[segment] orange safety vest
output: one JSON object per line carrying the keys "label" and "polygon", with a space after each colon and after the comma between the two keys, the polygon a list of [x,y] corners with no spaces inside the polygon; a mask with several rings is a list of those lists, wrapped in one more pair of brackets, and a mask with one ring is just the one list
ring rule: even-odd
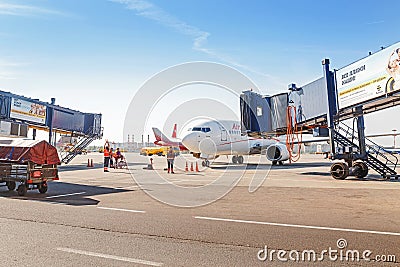
{"label": "orange safety vest", "polygon": [[110,156],[109,151],[109,150],[105,148],[104,151],[104,157],[109,157]]}

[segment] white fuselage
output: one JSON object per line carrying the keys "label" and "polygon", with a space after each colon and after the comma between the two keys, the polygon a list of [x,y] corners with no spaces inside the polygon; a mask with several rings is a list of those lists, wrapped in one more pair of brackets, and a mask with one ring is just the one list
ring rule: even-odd
{"label": "white fuselage", "polygon": [[240,122],[234,121],[221,121],[209,120],[188,129],[187,133],[183,137],[182,142],[184,146],[194,153],[199,153],[201,158],[207,159],[211,159],[221,155],[241,155],[256,154],[261,152],[261,148],[265,148],[278,142],[276,140],[266,139],[258,139],[252,138],[241,132]]}

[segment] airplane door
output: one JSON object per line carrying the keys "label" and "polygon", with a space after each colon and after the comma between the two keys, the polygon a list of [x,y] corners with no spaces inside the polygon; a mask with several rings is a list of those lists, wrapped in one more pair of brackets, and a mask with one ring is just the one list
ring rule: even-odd
{"label": "airplane door", "polygon": [[227,141],[227,133],[226,129],[221,129],[221,141]]}

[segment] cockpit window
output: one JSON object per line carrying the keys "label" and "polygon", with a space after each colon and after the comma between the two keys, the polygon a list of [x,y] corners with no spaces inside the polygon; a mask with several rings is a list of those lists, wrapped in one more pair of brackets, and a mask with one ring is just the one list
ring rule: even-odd
{"label": "cockpit window", "polygon": [[204,128],[199,127],[195,127],[191,130],[194,131],[200,131],[206,133],[211,131],[212,130],[208,127],[202,127]]}

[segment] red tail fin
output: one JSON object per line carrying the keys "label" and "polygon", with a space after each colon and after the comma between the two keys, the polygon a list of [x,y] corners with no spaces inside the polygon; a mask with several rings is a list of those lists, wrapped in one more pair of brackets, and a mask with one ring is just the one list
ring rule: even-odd
{"label": "red tail fin", "polygon": [[174,124],[173,133],[172,134],[172,138],[177,138],[177,124]]}

